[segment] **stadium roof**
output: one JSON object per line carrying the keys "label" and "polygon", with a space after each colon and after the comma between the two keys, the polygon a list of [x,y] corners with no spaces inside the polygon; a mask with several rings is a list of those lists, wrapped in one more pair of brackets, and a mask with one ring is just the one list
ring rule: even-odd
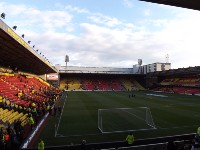
{"label": "stadium roof", "polygon": [[19,36],[9,27],[1,20],[0,21],[0,56],[1,54],[0,61],[0,66],[9,68],[8,67],[10,66],[12,68],[17,67],[19,71],[21,71],[35,74],[40,75],[50,73],[55,73],[56,69],[52,67],[50,63],[41,56],[33,49]]}
{"label": "stadium roof", "polygon": [[198,0],[141,0],[139,1],[144,1],[149,2],[161,4],[175,6],[185,8],[193,9],[196,10],[200,10],[200,1]]}

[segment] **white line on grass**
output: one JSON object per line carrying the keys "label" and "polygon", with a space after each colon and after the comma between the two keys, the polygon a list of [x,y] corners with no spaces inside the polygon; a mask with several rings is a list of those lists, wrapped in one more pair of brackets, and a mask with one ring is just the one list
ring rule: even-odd
{"label": "white line on grass", "polygon": [[[122,111],[126,112],[131,115],[132,115],[141,120],[146,122],[146,120],[136,115],[124,110],[122,110]],[[150,127],[155,128],[157,127],[153,126],[148,123],[147,123]]]}
{"label": "white line on grass", "polygon": [[106,132],[101,132],[104,134],[118,133],[130,132],[137,131],[145,131],[154,130],[157,128],[147,128],[143,129],[138,129],[128,130],[116,131],[112,131],[108,132],[110,131]]}
{"label": "white line on grass", "polygon": [[[149,128],[142,129],[130,130],[115,131],[110,131],[112,132],[107,131],[109,132],[104,132],[103,130],[99,128],[100,130],[103,134],[112,133],[120,133],[132,131],[140,131],[149,130],[156,129],[156,127],[151,125],[147,123],[148,126],[153,127],[149,129]],[[118,109],[127,113],[139,119],[140,120],[144,121],[145,122],[147,121],[145,119],[134,114],[129,112],[130,111],[125,110],[128,109],[133,109],[131,108],[111,108],[109,109],[98,109],[98,111],[101,110],[113,110]],[[138,107],[141,108],[149,108],[147,107]]]}
{"label": "white line on grass", "polygon": [[57,136],[58,128],[59,130],[60,120],[61,120],[64,108],[67,97],[67,94],[66,94],[64,103],[62,109],[60,117],[58,122],[56,131],[55,132],[55,138]]}
{"label": "white line on grass", "polygon": [[57,138],[61,138],[70,137],[74,137],[85,136],[89,136],[102,135],[102,133],[97,133],[91,134],[93,133],[89,134],[83,134],[77,135],[79,134],[75,135],[77,134],[73,135],[68,135],[68,136],[57,134],[58,135]]}
{"label": "white line on grass", "polygon": [[153,94],[149,94],[147,93],[146,95],[150,96],[163,97],[167,97],[169,96],[163,95]]}
{"label": "white line on grass", "polygon": [[139,119],[146,122],[146,120],[136,115],[122,109],[122,111],[126,112],[131,115],[134,116]]}
{"label": "white line on grass", "polygon": [[[118,110],[124,109],[122,110],[127,109],[134,109],[132,108],[119,107],[121,108],[116,107],[118,108],[113,108],[101,109],[97,109],[100,110],[117,110],[120,109]],[[135,107],[138,108],[149,108],[147,107]]]}

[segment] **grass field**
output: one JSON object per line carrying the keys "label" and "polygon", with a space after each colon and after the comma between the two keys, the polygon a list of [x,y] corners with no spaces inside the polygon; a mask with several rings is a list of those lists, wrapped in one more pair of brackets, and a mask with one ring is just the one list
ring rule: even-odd
{"label": "grass field", "polygon": [[[134,92],[135,97],[129,97],[130,92],[117,92],[113,91],[107,92],[86,92],[70,91],[67,98],[60,101],[59,103],[64,107],[61,115],[56,117],[50,116],[39,138],[44,139],[46,146],[69,145],[70,143],[79,144],[84,138],[89,143],[120,141],[125,140],[128,130],[134,130],[133,132],[136,139],[174,135],[181,134],[192,133],[196,132],[197,127],[200,125],[200,98],[197,96],[181,95],[175,94],[157,93],[146,91],[140,91]],[[145,114],[142,109],[142,113],[137,113],[140,107],[145,107],[149,108],[155,128],[150,127],[146,122]],[[101,115],[103,128],[111,133],[101,133],[98,127],[98,109],[105,109],[109,111],[103,111]],[[110,111],[114,108],[130,108],[129,111]],[[118,130],[126,132],[116,132],[113,132]],[[37,140],[36,142],[34,146],[36,146]],[[146,130],[139,130],[144,129]]]}

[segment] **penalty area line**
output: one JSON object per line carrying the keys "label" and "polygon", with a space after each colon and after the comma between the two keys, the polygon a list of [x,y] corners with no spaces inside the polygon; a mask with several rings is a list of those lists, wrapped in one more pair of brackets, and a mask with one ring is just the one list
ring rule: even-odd
{"label": "penalty area line", "polygon": [[102,133],[97,133],[91,134],[93,133],[89,134],[80,134],[70,135],[64,136],[66,135],[56,134],[58,135],[54,138],[61,138],[72,137],[76,137],[87,136],[91,136],[102,135]]}

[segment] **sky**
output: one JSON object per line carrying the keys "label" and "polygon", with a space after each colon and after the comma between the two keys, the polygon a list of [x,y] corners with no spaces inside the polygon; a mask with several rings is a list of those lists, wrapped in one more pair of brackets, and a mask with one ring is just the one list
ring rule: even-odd
{"label": "sky", "polygon": [[[27,0],[0,0],[0,13],[4,12],[7,17],[3,20],[9,27],[18,26],[15,32],[19,35],[25,34],[24,41],[31,41],[30,46],[35,45],[35,50],[39,49],[39,53],[48,59],[53,65],[57,64],[66,65],[65,60],[65,55],[69,56],[68,66],[95,67],[116,67],[129,68],[138,63],[138,59],[142,59],[143,65],[159,62],[161,63],[170,62],[172,69],[194,66],[200,66],[200,43],[199,39],[200,33],[200,11],[144,2],[137,0]],[[168,54],[169,59],[165,59]]]}

